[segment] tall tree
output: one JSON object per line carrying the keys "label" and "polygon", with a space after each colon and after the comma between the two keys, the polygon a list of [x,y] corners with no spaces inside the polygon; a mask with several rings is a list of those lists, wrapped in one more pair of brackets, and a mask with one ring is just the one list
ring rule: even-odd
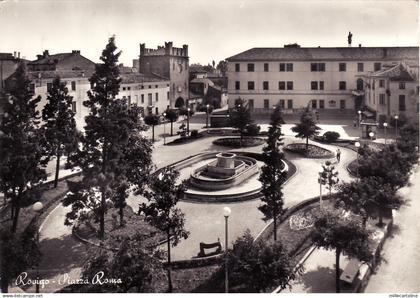
{"label": "tall tree", "polygon": [[320,174],[321,182],[322,185],[325,185],[329,192],[330,197],[331,195],[332,189],[338,184],[339,180],[338,175],[338,171],[335,171],[335,168],[330,161],[326,161],[322,166],[323,170]]}
{"label": "tall tree", "polygon": [[273,235],[275,242],[277,239],[277,217],[283,213],[283,200],[282,185],[285,181],[287,177],[287,173],[284,169],[283,159],[284,155],[280,148],[281,145],[283,145],[282,138],[281,126],[284,122],[281,113],[280,106],[277,106],[272,115],[266,143],[267,144],[263,149],[264,166],[262,166],[259,180],[262,182],[262,191],[263,196],[261,199],[264,205],[259,206],[259,210],[268,218],[273,219],[274,229]]}
{"label": "tall tree", "polygon": [[89,292],[93,291],[97,293],[126,293],[131,292],[142,293],[153,292],[158,278],[162,275],[163,271],[161,260],[162,260],[162,253],[144,245],[146,239],[140,233],[127,238],[119,238],[114,241],[119,244],[116,250],[108,250],[102,249],[87,262],[83,269],[82,278],[91,280],[100,272],[104,272],[104,278],[109,277],[121,281],[117,283],[97,284],[89,284],[88,289]]}
{"label": "tall tree", "polygon": [[46,164],[44,157],[45,149],[42,145],[43,134],[38,127],[40,118],[39,112],[35,109],[41,98],[40,96],[33,98],[34,94],[30,87],[30,81],[27,76],[25,66],[22,62],[18,67],[13,77],[9,91],[10,95],[4,106],[4,115],[0,125],[0,130],[4,133],[1,135],[0,160],[0,190],[8,201],[10,201],[11,218],[12,222],[11,228],[12,232],[16,232],[21,208],[28,206],[35,202],[39,194],[40,183],[46,179],[46,173],[44,168]]}
{"label": "tall tree", "polygon": [[415,164],[418,160],[419,138],[419,127],[410,123],[403,125],[399,130],[399,137],[397,140],[397,148],[404,154],[406,158],[411,164]]}
{"label": "tall tree", "polygon": [[154,114],[148,114],[144,119],[145,123],[150,126],[152,126],[152,142],[156,141],[155,140],[154,133],[155,126],[159,124],[159,116]]}
{"label": "tall tree", "polygon": [[43,128],[45,132],[45,138],[47,145],[47,153],[49,158],[54,157],[56,158],[56,167],[54,184],[54,188],[57,188],[60,166],[60,159],[63,155],[76,150],[78,145],[78,134],[74,117],[74,113],[72,110],[72,105],[73,97],[68,94],[68,90],[65,82],[61,82],[60,77],[56,77],[52,84],[52,88],[48,91],[47,98],[47,102],[42,111],[42,118],[44,122]]}
{"label": "tall tree", "polygon": [[124,154],[124,149],[127,145],[130,133],[133,128],[133,123],[128,115],[127,100],[117,100],[121,80],[119,75],[118,60],[121,52],[116,53],[115,38],[111,37],[100,58],[102,62],[96,65],[95,71],[90,79],[91,89],[88,93],[89,99],[82,103],[89,109],[89,113],[85,118],[85,134],[82,139],[82,148],[70,157],[71,161],[82,169],[83,177],[82,181],[76,184],[73,190],[64,200],[63,205],[72,205],[72,210],[67,216],[67,224],[78,217],[78,212],[84,208],[84,204],[94,202],[95,215],[99,218],[99,236],[102,240],[105,235],[105,215],[112,201],[114,189],[112,187],[118,178],[118,173],[124,165],[121,161]]}
{"label": "tall tree", "polygon": [[177,121],[178,117],[178,115],[176,111],[171,109],[167,109],[165,113],[166,113],[165,117],[170,121],[171,125],[171,136],[173,136],[173,122]]}
{"label": "tall tree", "polygon": [[228,65],[227,61],[223,60],[220,60],[216,68],[220,71],[223,77],[225,77],[228,70]]}
{"label": "tall tree", "polygon": [[283,289],[290,286],[291,281],[296,278],[296,273],[300,273],[294,271],[294,267],[290,261],[290,256],[280,243],[276,242],[271,244],[261,241],[255,241],[248,230],[234,242],[232,250],[228,254],[228,263],[230,275],[230,280],[233,285],[242,287],[245,292],[264,292],[271,288],[279,286]]}
{"label": "tall tree", "polygon": [[318,134],[320,129],[316,124],[315,118],[311,110],[307,107],[302,114],[300,118],[300,123],[296,124],[292,129],[293,132],[297,133],[296,137],[304,139],[305,137],[306,139],[306,152],[308,152],[308,142],[309,138],[314,136]]}
{"label": "tall tree", "polygon": [[168,167],[161,170],[159,174],[154,174],[150,182],[149,187],[150,189],[145,191],[145,195],[149,202],[149,204],[142,203],[139,209],[139,213],[143,213],[145,215],[145,219],[158,229],[166,233],[167,240],[168,284],[168,291],[172,293],[171,264],[171,244],[173,247],[178,244],[181,239],[187,239],[189,235],[189,232],[185,230],[185,216],[176,206],[178,202],[183,195],[186,189],[185,183],[177,184],[177,181],[179,177],[179,172],[170,167]]}
{"label": "tall tree", "polygon": [[8,287],[12,280],[26,270],[38,265],[41,257],[41,253],[39,250],[37,243],[37,227],[33,222],[21,233],[12,233],[10,230],[2,228],[0,231],[0,275],[1,293],[8,293]]}
{"label": "tall tree", "polygon": [[246,131],[248,126],[253,123],[250,110],[247,102],[240,98],[235,101],[235,105],[233,109],[230,113],[230,120],[232,127],[236,128],[239,130],[240,134],[240,143],[242,147],[243,135],[244,135]]}
{"label": "tall tree", "polygon": [[340,258],[341,254],[345,254],[349,257],[356,258],[362,261],[366,261],[370,260],[371,254],[368,245],[369,234],[356,219],[349,216],[343,216],[343,210],[339,209],[333,211],[327,209],[322,211],[321,215],[315,220],[314,227],[311,233],[311,237],[313,244],[317,247],[335,251],[336,261],[336,292],[340,293]]}
{"label": "tall tree", "polygon": [[382,183],[381,179],[377,177],[366,177],[366,178],[348,183],[344,183],[339,186],[339,196],[336,204],[345,208],[344,209],[351,211],[356,214],[361,216],[363,220],[363,226],[366,226],[367,219],[379,217],[379,226],[383,226],[383,217],[385,213],[392,209],[397,210],[404,204],[404,200],[399,196],[391,185]]}

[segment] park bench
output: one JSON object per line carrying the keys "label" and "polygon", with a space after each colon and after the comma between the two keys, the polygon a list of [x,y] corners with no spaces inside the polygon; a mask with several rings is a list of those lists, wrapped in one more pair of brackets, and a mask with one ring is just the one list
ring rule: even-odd
{"label": "park bench", "polygon": [[[200,242],[200,251],[197,256],[198,257],[204,257],[213,255],[218,254],[222,251],[222,246],[220,242],[220,240],[216,241],[218,242],[212,243],[206,243]],[[216,248],[216,250],[211,252],[207,252],[206,254],[206,250],[213,249]]]}
{"label": "park bench", "polygon": [[348,263],[345,268],[340,277],[340,280],[351,285],[352,285],[355,279],[359,273],[359,269],[360,265],[359,260],[352,258]]}

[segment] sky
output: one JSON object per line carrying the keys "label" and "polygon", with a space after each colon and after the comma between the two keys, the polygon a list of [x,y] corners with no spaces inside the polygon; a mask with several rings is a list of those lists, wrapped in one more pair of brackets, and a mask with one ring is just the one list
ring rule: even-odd
{"label": "sky", "polygon": [[147,48],[155,48],[167,41],[173,41],[174,47],[182,47],[183,43],[189,45],[190,63],[198,63],[205,64],[224,59],[254,47],[281,47],[285,44],[296,42],[302,46],[342,46],[346,47],[348,31],[353,32],[353,46],[416,46],[419,42],[419,28],[418,24],[419,4],[417,0],[254,0],[76,0],[0,0],[0,52],[21,52],[21,56],[33,60],[47,48],[50,54],[80,50],[82,55],[98,63],[102,51],[110,36],[115,35],[117,46],[123,52],[119,60],[128,66],[132,66],[132,60],[139,57],[139,43],[145,43]]}

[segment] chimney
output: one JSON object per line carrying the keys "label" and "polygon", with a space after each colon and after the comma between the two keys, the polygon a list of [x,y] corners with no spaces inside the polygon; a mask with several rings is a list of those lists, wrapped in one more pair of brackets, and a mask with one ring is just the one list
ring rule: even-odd
{"label": "chimney", "polygon": [[188,57],[188,45],[183,45],[183,55],[186,57]]}
{"label": "chimney", "polygon": [[43,55],[37,55],[37,60],[41,60],[43,57]]}
{"label": "chimney", "polygon": [[45,58],[49,57],[49,51],[48,50],[44,50],[43,55],[44,59]]}
{"label": "chimney", "polygon": [[13,56],[15,59],[17,55],[16,56],[16,52],[15,50]]}
{"label": "chimney", "polygon": [[363,45],[359,44],[359,48],[363,47],[361,46]]}

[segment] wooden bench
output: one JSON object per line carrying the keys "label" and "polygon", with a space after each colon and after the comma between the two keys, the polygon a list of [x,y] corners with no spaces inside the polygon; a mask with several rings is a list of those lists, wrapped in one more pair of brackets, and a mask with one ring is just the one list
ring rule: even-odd
{"label": "wooden bench", "polygon": [[[222,246],[220,240],[216,241],[218,242],[206,244],[208,243],[206,243],[200,242],[200,251],[197,256],[198,257],[204,257],[213,255],[218,254],[222,251]],[[207,254],[205,250],[212,249],[216,248],[216,250],[212,252],[208,253]]]}
{"label": "wooden bench", "polygon": [[340,277],[340,280],[351,285],[354,281],[357,276],[358,276],[359,272],[360,263],[359,260],[355,259],[352,258],[346,266]]}

